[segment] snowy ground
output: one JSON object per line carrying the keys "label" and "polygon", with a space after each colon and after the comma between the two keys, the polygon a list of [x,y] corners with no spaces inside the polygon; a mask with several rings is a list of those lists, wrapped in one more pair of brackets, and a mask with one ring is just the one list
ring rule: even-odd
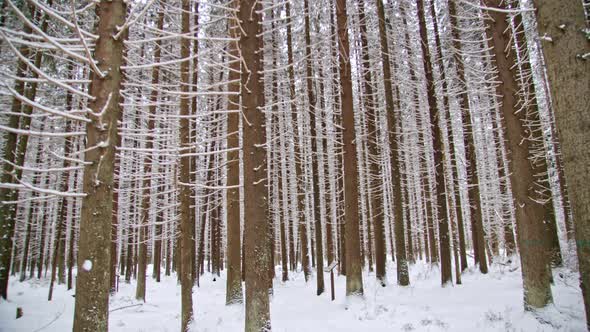
{"label": "snowy ground", "polygon": [[[327,292],[319,297],[315,295],[315,278],[305,284],[302,274],[290,275],[291,280],[285,284],[275,280],[275,292],[270,306],[273,331],[512,331],[585,331],[583,304],[576,277],[571,273],[556,270],[553,291],[555,303],[537,315],[543,318],[537,319],[533,314],[524,312],[522,305],[522,286],[520,272],[514,267],[494,265],[487,276],[469,270],[463,276],[463,285],[441,288],[439,271],[419,263],[411,267],[411,286],[402,289],[395,284],[395,269],[388,270],[390,286],[382,288],[376,284],[374,274],[364,274],[365,298],[346,302],[345,295],[345,277],[336,277],[336,301],[330,302],[329,274],[325,274]],[[48,280],[24,282],[12,280],[9,289],[10,301],[0,301],[0,331],[71,331],[74,306],[73,291],[67,292],[63,285],[57,287],[52,303],[46,300]],[[110,331],[180,331],[180,288],[174,276],[163,278],[159,285],[148,277],[146,304],[139,304],[134,298],[135,284],[121,284],[119,292],[110,302]],[[196,317],[193,327],[193,331],[243,331],[244,311],[241,306],[225,307],[225,276],[215,280],[207,273],[201,280],[201,288],[195,288],[194,296]],[[16,307],[22,307],[24,315],[21,319],[15,320]]]}

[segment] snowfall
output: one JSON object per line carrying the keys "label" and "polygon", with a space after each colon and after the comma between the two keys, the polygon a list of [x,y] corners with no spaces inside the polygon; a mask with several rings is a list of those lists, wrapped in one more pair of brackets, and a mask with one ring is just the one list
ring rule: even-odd
{"label": "snowfall", "polygon": [[[331,302],[329,274],[325,272],[326,292],[317,297],[315,277],[305,283],[302,273],[291,273],[289,282],[274,281],[274,293],[271,298],[271,324],[274,331],[488,331],[585,331],[585,315],[577,274],[565,269],[555,269],[553,288],[554,304],[536,313],[525,312],[522,303],[522,281],[518,263],[494,264],[487,276],[472,268],[464,272],[461,285],[440,286],[440,270],[425,263],[419,262],[411,266],[411,286],[397,287],[395,279],[395,264],[389,263],[387,288],[376,284],[374,273],[363,273],[364,296],[348,299],[345,295],[345,277],[335,275],[335,300]],[[74,290],[67,291],[64,285],[56,286],[53,301],[47,302],[48,279],[32,280],[21,283],[13,278],[9,285],[9,301],[0,300],[0,331],[71,331],[74,311]],[[135,283],[121,283],[119,290],[110,300],[109,331],[180,331],[180,287],[175,276],[164,277],[159,284],[148,277],[146,303],[135,301]],[[225,276],[218,277],[207,273],[201,277],[200,287],[195,287],[193,296],[195,317],[191,331],[244,331],[244,307],[240,305],[225,306]],[[23,317],[16,319],[16,307],[22,307]]]}

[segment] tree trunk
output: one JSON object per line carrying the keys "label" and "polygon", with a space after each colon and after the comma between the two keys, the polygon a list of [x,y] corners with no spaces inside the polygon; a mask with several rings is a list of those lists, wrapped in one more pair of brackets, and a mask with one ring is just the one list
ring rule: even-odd
{"label": "tree trunk", "polygon": [[[0,295],[2,298],[7,299],[7,294],[9,275],[9,270],[11,265],[14,235],[16,211],[17,207],[16,204],[5,204],[1,202],[12,201],[17,197],[17,191],[13,189],[0,188]],[[4,144],[3,159],[9,162],[3,162],[0,183],[14,183],[14,171],[19,171],[12,166],[19,155],[19,150],[17,150],[17,134],[14,132],[4,132]],[[17,114],[21,113],[22,101],[14,96],[10,111],[13,115],[8,118],[7,126],[14,129],[19,129],[20,118]],[[20,78],[26,75],[27,66],[25,62],[19,58],[17,65],[15,76]],[[19,95],[23,95],[25,87],[24,81],[16,79],[13,90]],[[19,51],[23,57],[28,58],[30,53],[30,48],[24,45],[20,47]],[[33,31],[28,25],[24,25],[23,29],[23,33],[29,34]],[[25,116],[22,120],[30,122],[30,117]],[[28,140],[28,135],[22,136]],[[17,167],[23,164],[16,163]]]}
{"label": "tree trunk", "polygon": [[[468,98],[467,84],[465,74],[465,70],[461,52],[462,51],[461,38],[459,32],[457,5],[457,0],[451,0],[449,3],[449,13],[451,24],[453,43],[453,47],[455,51],[454,58],[457,67],[457,71],[459,78],[459,83],[466,86],[462,86],[459,95],[459,101],[462,114],[462,120],[464,128],[471,126],[471,134],[464,135],[464,144],[467,161],[466,169],[467,173],[468,189],[468,205],[470,208],[470,223],[472,231],[472,236],[475,264],[479,264],[480,272],[485,274],[488,270],[485,252],[485,239],[483,233],[483,227],[481,207],[479,181],[478,174],[474,140],[475,135]],[[461,258],[462,270],[467,269],[466,255],[463,256],[465,249],[461,253]],[[462,221],[459,226],[460,238],[465,234],[460,230],[464,228]],[[465,243],[463,239],[463,247]]]}
{"label": "tree trunk", "polygon": [[[497,95],[502,96],[501,107],[507,128],[506,133],[509,149],[511,153],[511,182],[514,194],[517,226],[517,240],[520,251],[524,291],[524,303],[526,309],[541,308],[552,302],[552,297],[549,281],[551,275],[542,221],[544,217],[544,206],[531,199],[534,195],[534,169],[529,159],[531,142],[527,140],[528,134],[523,122],[526,116],[525,112],[515,113],[517,109],[517,99],[515,94],[518,90],[516,79],[516,58],[514,50],[509,45],[510,37],[504,34],[510,32],[506,13],[497,11],[489,11],[492,20],[487,22],[486,33],[491,40],[493,47],[493,53],[499,73],[500,83],[497,87]],[[485,0],[486,6],[503,9],[508,8],[499,0]]]}
{"label": "tree trunk", "polygon": [[[193,266],[195,263],[193,247],[194,243],[192,238],[194,225],[191,219],[191,207],[192,203],[191,194],[192,190],[190,180],[190,156],[185,155],[180,157],[178,173],[180,189],[178,199],[180,203],[179,213],[180,227],[180,258],[181,270],[180,274],[181,292],[181,331],[185,332],[189,330],[189,325],[193,318],[193,304],[192,293],[194,276],[192,276]],[[188,98],[180,98],[180,121],[179,140],[180,148],[184,151],[190,151],[190,123],[189,119],[190,111]],[[184,59],[180,65],[181,92],[186,95],[189,91],[189,61],[191,40],[187,38],[182,38],[180,44],[180,58]],[[182,0],[181,28],[182,33],[186,35],[190,33],[190,0]]]}
{"label": "tree trunk", "polygon": [[[76,281],[76,293],[73,331],[91,330],[96,331],[108,331],[108,301],[109,289],[111,222],[115,149],[115,144],[111,143],[85,152],[85,160],[88,164],[84,167],[83,190],[86,195],[82,201],[78,258],[78,275]],[[117,27],[124,25],[126,12],[126,3],[121,0],[102,1],[96,6],[99,19],[97,30],[99,37],[96,43],[94,56],[98,63],[98,68],[107,75],[103,76],[93,72],[91,76],[90,94],[97,99],[90,102],[89,108],[93,111],[89,115],[91,122],[87,124],[87,148],[97,146],[103,142],[116,142],[118,134],[119,102],[119,93],[121,86],[121,73],[120,68],[123,58],[123,39],[116,40],[113,36],[117,33]],[[100,116],[94,115],[103,112]]]}
{"label": "tree trunk", "polygon": [[432,136],[433,142],[435,170],[436,200],[438,214],[435,219],[438,219],[440,248],[441,270],[441,282],[443,286],[452,281],[449,229],[445,196],[444,163],[444,151],[441,124],[443,118],[439,110],[436,99],[433,72],[433,68],[431,58],[435,58],[429,50],[425,18],[425,5],[423,0],[418,0],[418,14],[420,25],[420,31],[423,59],[425,71],[428,94],[428,102],[430,117],[430,125],[432,128]]}
{"label": "tree trunk", "polygon": [[264,95],[264,86],[261,75],[262,67],[262,40],[261,3],[253,0],[241,0],[238,15],[241,22],[242,32],[239,44],[242,57],[244,64],[241,83],[242,111],[249,122],[249,126],[244,126],[243,138],[245,217],[244,241],[245,247],[246,306],[245,331],[250,332],[271,331],[269,306],[268,283],[268,261],[270,257],[268,237],[266,175],[266,157],[263,145],[267,143],[265,128],[265,116],[262,110],[265,104]]}
{"label": "tree trunk", "polygon": [[587,326],[590,331],[590,187],[590,172],[587,167],[590,163],[590,137],[587,132],[590,125],[590,115],[587,110],[590,103],[590,82],[587,78],[590,65],[587,59],[581,59],[590,52],[587,36],[582,31],[587,27],[584,18],[584,9],[579,2],[573,1],[563,3],[541,0],[535,0],[539,32],[541,36],[546,35],[552,39],[543,41],[543,52],[545,56],[556,122],[563,155],[563,164],[573,213],[574,227],[579,263],[581,286],[586,312]]}
{"label": "tree trunk", "polygon": [[[393,183],[393,198],[394,202],[393,213],[393,217],[395,240],[395,253],[397,268],[397,283],[402,286],[406,286],[410,284],[407,258],[406,253],[406,245],[403,219],[402,188],[401,164],[400,160],[399,143],[401,136],[398,119],[394,105],[392,86],[392,73],[390,65],[389,50],[383,0],[376,0],[379,19],[379,30],[382,60],[385,95],[387,122],[389,137],[392,179]],[[399,93],[396,90],[396,97]]]}
{"label": "tree trunk", "polygon": [[[367,141],[369,157],[367,162],[369,163],[368,179],[371,211],[371,219],[368,226],[372,221],[375,246],[374,250],[375,256],[376,277],[382,286],[386,286],[386,253],[382,186],[383,178],[380,162],[379,136],[378,122],[379,118],[378,113],[378,109],[374,103],[373,96],[374,92],[372,87],[373,81],[370,62],[364,8],[365,4],[362,0],[358,6],[358,13],[360,29],[361,51],[362,59],[361,63],[363,88],[364,94],[364,106],[367,113],[366,117],[367,127]],[[370,227],[368,233],[370,246]]]}
{"label": "tree trunk", "polygon": [[294,63],[293,59],[292,40],[291,17],[290,2],[286,2],[287,32],[287,47],[289,68],[288,69],[291,102],[291,109],[293,128],[293,136],[295,151],[295,161],[297,188],[297,193],[298,207],[296,213],[296,218],[295,223],[298,227],[299,239],[301,243],[301,252],[302,254],[301,261],[305,279],[307,282],[311,273],[309,262],[309,256],[307,232],[307,228],[305,218],[305,205],[304,184],[302,164],[298,159],[301,154],[301,147],[299,141],[300,134],[297,130],[302,129],[303,116],[300,116],[300,121],[298,121],[298,113],[296,105],[295,82],[293,65]]}
{"label": "tree trunk", "polygon": [[360,256],[358,190],[358,164],[355,144],[356,134],[354,115],[351,75],[349,39],[348,32],[346,0],[336,0],[336,4],[339,51],[340,95],[343,123],[344,165],[345,221],[345,235],[346,277],[346,292],[347,296],[357,295],[362,296],[363,292],[362,273],[362,268]]}
{"label": "tree trunk", "polygon": [[321,216],[319,173],[318,166],[318,160],[319,156],[318,143],[319,138],[316,133],[317,122],[315,113],[320,111],[316,104],[316,98],[314,94],[312,78],[313,76],[312,69],[312,65],[310,27],[310,16],[308,0],[304,0],[304,10],[306,14],[304,19],[305,33],[306,74],[306,86],[308,98],[310,122],[311,148],[313,192],[314,209],[313,213],[313,217],[315,224],[315,237],[316,277],[317,285],[316,294],[319,296],[324,292],[323,251]]}
{"label": "tree trunk", "polygon": [[[228,166],[227,173],[227,186],[230,187],[227,191],[227,270],[226,303],[228,305],[243,302],[243,296],[241,278],[241,228],[239,187],[240,181],[240,158],[238,151],[229,151],[227,155]],[[240,108],[240,77],[241,65],[238,60],[233,60],[230,64],[228,91],[234,93],[228,97],[228,122],[227,129],[228,133],[227,142],[227,149],[239,148],[239,142],[240,130],[239,126]],[[236,21],[232,20],[229,27],[229,33],[232,38],[239,38],[239,28]],[[230,53],[234,58],[239,58],[239,47],[238,42],[230,42]],[[233,6],[237,7],[237,3]]]}

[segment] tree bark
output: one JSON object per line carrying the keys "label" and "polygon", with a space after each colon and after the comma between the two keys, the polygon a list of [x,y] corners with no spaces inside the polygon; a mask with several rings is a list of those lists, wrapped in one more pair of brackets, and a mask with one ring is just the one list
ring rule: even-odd
{"label": "tree bark", "polygon": [[586,27],[584,16],[584,8],[576,1],[560,3],[542,0],[535,0],[537,15],[539,35],[551,37],[551,41],[545,39],[542,44],[547,66],[547,71],[557,127],[563,155],[563,164],[572,208],[580,274],[580,281],[586,312],[587,326],[590,331],[590,189],[588,185],[590,181],[590,152],[590,137],[587,132],[590,127],[590,114],[587,109],[590,104],[590,82],[587,78],[590,67],[589,61],[581,58],[590,52],[590,48],[587,38],[583,31]]}
{"label": "tree bark", "polygon": [[432,128],[432,134],[434,154],[435,172],[435,185],[437,210],[438,214],[435,218],[438,220],[441,269],[441,284],[443,286],[452,281],[449,229],[445,196],[444,165],[444,153],[443,140],[441,126],[442,117],[437,103],[435,92],[432,61],[433,54],[429,51],[425,17],[425,5],[423,0],[417,0],[423,62],[424,62],[428,95],[428,102],[430,118],[430,125]]}
{"label": "tree bark", "polygon": [[[116,40],[113,36],[117,33],[117,27],[124,25],[126,13],[126,3],[121,0],[104,0],[97,4],[98,25],[97,30],[98,38],[96,42],[94,57],[98,62],[98,68],[106,74],[104,77],[98,73],[91,74],[90,94],[97,99],[90,102],[90,108],[93,113],[89,113],[91,122],[87,124],[87,147],[94,147],[104,142],[112,143],[85,152],[85,160],[88,164],[84,167],[83,190],[86,195],[82,201],[78,258],[78,275],[76,281],[76,292],[73,331],[108,331],[108,299],[109,291],[111,222],[115,149],[118,132],[117,120],[121,111],[119,104],[119,93],[121,86],[121,74],[120,67],[123,60],[123,39]],[[94,115],[105,111],[101,116]]]}
{"label": "tree bark", "polygon": [[393,198],[394,202],[393,213],[393,217],[395,241],[395,255],[397,267],[397,283],[401,286],[406,286],[410,284],[407,258],[406,253],[406,245],[403,219],[402,190],[403,181],[402,183],[399,143],[401,137],[399,129],[399,122],[394,105],[392,86],[392,73],[390,63],[387,33],[383,0],[376,0],[379,20],[379,31],[382,59],[384,87],[385,87],[385,95],[387,122],[389,137],[392,179],[393,183]]}
{"label": "tree bark", "polygon": [[[526,116],[525,112],[515,113],[517,109],[517,99],[515,94],[518,90],[516,79],[516,58],[514,50],[509,45],[510,37],[504,34],[510,31],[506,12],[490,11],[491,20],[487,22],[486,33],[491,40],[493,47],[493,53],[499,73],[500,83],[497,87],[497,95],[502,96],[501,107],[507,128],[506,133],[509,149],[511,153],[511,182],[514,194],[517,226],[517,240],[520,251],[523,280],[525,309],[541,308],[552,302],[550,283],[550,273],[548,254],[542,222],[544,218],[544,206],[531,199],[534,195],[534,169],[529,159],[531,143],[528,139],[527,129],[523,123]],[[499,0],[485,0],[486,6],[503,9],[508,8]]]}
{"label": "tree bark", "polygon": [[[239,187],[237,187],[240,183],[240,160],[238,151],[232,151],[227,153],[228,168],[227,171],[227,184],[230,188],[226,191],[227,207],[227,270],[226,303],[228,305],[243,302],[243,296],[241,274],[241,228]],[[230,52],[231,56],[236,58],[230,64],[228,91],[234,93],[228,97],[228,122],[227,129],[228,133],[227,144],[228,149],[239,148],[239,142],[240,130],[239,126],[240,106],[240,79],[241,65],[239,61],[239,46],[237,41],[230,43]],[[236,21],[232,20],[229,24],[229,33],[231,38],[239,38],[239,28]],[[237,1],[235,5],[237,10]]]}
{"label": "tree bark", "polygon": [[[181,332],[188,332],[190,324],[193,318],[193,303],[192,294],[194,277],[192,276],[194,260],[193,241],[194,226],[191,217],[191,194],[192,190],[190,180],[190,156],[185,155],[180,157],[178,172],[180,189],[178,198],[180,203],[179,213],[180,227],[180,258],[181,270],[180,274],[181,292]],[[184,97],[180,99],[180,117],[179,144],[183,151],[190,151],[190,120],[189,98]],[[191,40],[187,38],[182,38],[180,44],[180,58],[184,59],[180,65],[181,92],[185,95],[189,93],[189,61]],[[186,35],[190,33],[190,0],[182,0],[181,28],[182,33]]]}
{"label": "tree bark", "polygon": [[253,0],[241,0],[238,15],[241,23],[242,33],[239,44],[244,65],[242,73],[242,81],[241,92],[243,112],[249,123],[244,128],[243,139],[245,214],[244,239],[245,249],[246,305],[245,332],[271,331],[269,306],[268,281],[268,260],[270,259],[267,214],[266,164],[266,155],[263,147],[266,143],[265,116],[262,110],[265,104],[264,93],[264,85],[262,79],[262,40],[261,3]]}
{"label": "tree bark", "polygon": [[321,216],[320,189],[318,163],[319,154],[318,143],[319,138],[316,129],[317,125],[316,112],[320,111],[316,104],[316,98],[313,90],[312,71],[311,41],[310,30],[310,16],[308,0],[304,0],[304,6],[305,16],[304,20],[305,32],[306,75],[306,85],[309,107],[312,162],[313,197],[314,205],[313,217],[315,224],[315,237],[316,277],[317,285],[316,294],[319,296],[324,292],[323,251]]}
{"label": "tree bark", "polygon": [[[485,240],[483,232],[483,225],[481,208],[480,191],[474,140],[475,134],[471,112],[468,99],[467,83],[465,75],[465,70],[461,52],[462,48],[458,22],[457,4],[457,0],[449,0],[449,11],[453,40],[453,44],[455,51],[454,59],[457,67],[457,71],[462,89],[459,95],[459,101],[462,114],[462,121],[465,128],[471,125],[471,134],[464,135],[464,142],[465,152],[468,162],[466,166],[468,186],[468,205],[470,209],[470,223],[472,227],[472,233],[474,252],[474,258],[475,264],[479,264],[480,272],[484,274],[488,273],[487,261],[485,253]],[[463,256],[465,250],[461,250],[461,256],[462,271],[467,268],[466,255]],[[464,236],[462,231],[463,223],[459,225],[460,236]]]}
{"label": "tree bark", "polygon": [[360,256],[358,190],[358,164],[355,144],[356,134],[354,115],[351,77],[350,52],[348,30],[346,0],[336,0],[336,13],[339,47],[340,96],[343,122],[344,166],[345,218],[345,235],[346,277],[346,296],[363,295],[362,268]]}

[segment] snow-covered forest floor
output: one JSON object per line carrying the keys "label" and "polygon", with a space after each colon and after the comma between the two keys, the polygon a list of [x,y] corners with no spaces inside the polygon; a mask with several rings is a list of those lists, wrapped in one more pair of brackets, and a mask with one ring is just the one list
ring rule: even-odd
{"label": "snow-covered forest floor", "polygon": [[[411,266],[411,286],[404,288],[396,286],[394,264],[389,263],[388,277],[390,285],[384,289],[376,284],[374,274],[364,274],[365,298],[347,301],[345,297],[345,276],[336,276],[336,301],[330,301],[329,274],[325,274],[327,291],[319,297],[315,295],[315,277],[305,284],[302,273],[290,275],[290,282],[282,283],[275,278],[274,293],[271,299],[271,315],[273,331],[532,331],[585,331],[584,308],[576,275],[566,270],[554,270],[553,304],[538,314],[539,320],[530,312],[525,312],[522,305],[522,282],[517,263],[509,265],[493,265],[489,274],[483,275],[471,268],[462,275],[463,284],[441,288],[439,270],[421,262]],[[48,280],[20,282],[13,279],[10,284],[10,301],[0,301],[0,331],[71,331],[73,319],[74,305],[73,291],[66,291],[62,285],[58,286],[52,302],[47,301]],[[162,277],[162,282],[158,284],[151,278],[147,278],[148,299],[146,303],[141,304],[135,300],[135,283],[121,283],[119,291],[110,301],[110,331],[178,331],[180,327],[180,289],[175,276]],[[195,320],[192,331],[244,331],[244,311],[242,306],[225,307],[225,282],[224,273],[214,281],[211,274],[207,273],[201,278],[201,288],[195,287]],[[24,316],[17,320],[15,316],[17,307],[22,307]]]}

